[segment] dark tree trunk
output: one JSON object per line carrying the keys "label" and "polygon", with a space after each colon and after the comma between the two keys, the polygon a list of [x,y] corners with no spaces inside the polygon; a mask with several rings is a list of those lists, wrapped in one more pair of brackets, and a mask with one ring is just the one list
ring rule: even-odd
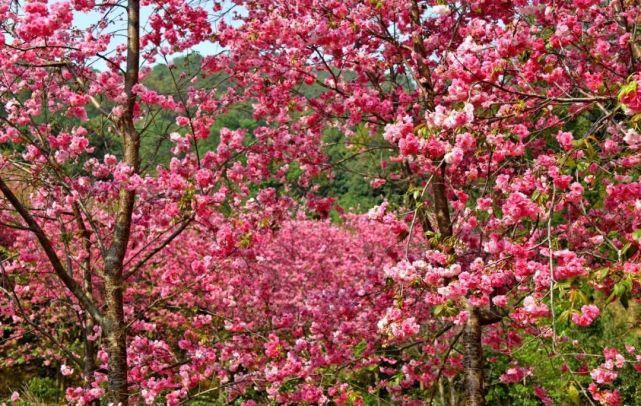
{"label": "dark tree trunk", "polygon": [[[114,237],[105,259],[105,301],[106,307],[105,330],[109,360],[109,372],[108,379],[109,385],[108,398],[115,404],[127,405],[128,401],[127,366],[127,329],[124,317],[123,289],[124,291],[123,264],[130,236],[131,221],[136,196],[134,191],[122,189],[119,195],[119,205],[114,232]],[[128,24],[127,33],[127,59],[124,88],[127,98],[124,114],[120,123],[120,129],[123,141],[124,161],[133,169],[134,173],[138,173],[140,166],[140,136],[134,124],[136,95],[132,89],[139,81],[140,45],[140,0],[128,0],[127,11]]]}
{"label": "dark tree trunk", "polygon": [[107,311],[105,321],[107,348],[109,359],[108,363],[109,367],[108,380],[108,399],[116,405],[119,404],[126,405],[128,401],[127,376],[126,327],[124,319],[122,284],[119,277],[108,276],[105,281],[105,287]]}
{"label": "dark tree trunk", "polygon": [[485,406],[484,379],[484,358],[482,346],[482,326],[480,320],[478,309],[470,305],[468,307],[469,316],[465,328],[464,335],[465,361],[465,375],[466,397],[465,405],[469,406]]}

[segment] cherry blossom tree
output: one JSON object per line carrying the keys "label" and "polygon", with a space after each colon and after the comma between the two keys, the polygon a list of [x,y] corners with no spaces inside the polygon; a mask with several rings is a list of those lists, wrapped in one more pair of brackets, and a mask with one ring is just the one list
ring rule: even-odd
{"label": "cherry blossom tree", "polygon": [[[327,221],[285,221],[277,232],[267,228],[252,232],[252,245],[223,246],[226,241],[242,239],[242,235],[220,234],[220,250],[203,243],[202,234],[209,235],[212,231],[206,227],[192,227],[166,247],[164,259],[158,258],[129,279],[123,300],[125,317],[128,322],[128,380],[133,401],[152,404],[163,398],[171,404],[190,398],[198,399],[213,391],[211,387],[198,391],[199,385],[215,380],[229,389],[228,401],[258,388],[282,403],[316,402],[347,397],[340,380],[332,380],[329,371],[376,366],[383,354],[378,351],[389,338],[379,334],[378,324],[394,299],[394,292],[387,284],[381,268],[395,264],[401,249],[389,227],[363,217],[346,218],[346,227],[335,226]],[[38,344],[14,351],[29,354],[32,359],[60,366],[62,374],[71,380],[87,373],[75,356],[72,334],[77,333],[74,311],[46,306],[55,300],[64,303],[65,294],[25,288],[25,284],[16,284],[14,305],[5,310],[18,318],[31,313],[38,314],[39,332],[52,331],[51,338],[66,346],[44,346],[45,352],[30,351]],[[69,402],[86,404],[103,397],[108,357],[100,329],[98,325],[87,339],[97,346],[96,365],[84,386],[69,386],[66,395]],[[70,321],[63,336],[53,326],[66,316]],[[291,380],[299,380],[305,384],[288,391],[279,390]],[[16,321],[16,334],[30,326],[31,318]],[[15,260],[11,267],[26,268],[30,265]],[[334,388],[329,390],[321,382],[329,380]],[[39,287],[30,280],[28,287]]]}
{"label": "cherry blossom tree", "polygon": [[[7,286],[3,291],[11,303],[5,315],[24,322],[72,360],[82,362],[48,327],[71,314],[77,314],[83,327],[85,380],[92,386],[92,373],[98,370],[99,348],[108,355],[108,399],[126,405],[129,392],[127,350],[127,330],[132,321],[126,319],[129,280],[194,222],[204,222],[224,253],[234,248],[233,221],[222,213],[238,213],[253,192],[249,186],[268,178],[285,176],[270,169],[303,156],[312,163],[316,159],[312,144],[306,149],[287,144],[287,129],[259,128],[251,141],[245,131],[223,131],[216,149],[210,152],[199,149],[217,115],[238,99],[222,90],[199,69],[191,73],[171,74],[174,85],[171,94],[160,94],[142,84],[153,62],[190,52],[195,45],[209,40],[213,32],[212,22],[225,16],[219,4],[193,4],[181,2],[141,2],[134,0],[124,2],[62,1],[3,2],[0,6],[2,29],[0,56],[2,68],[2,90],[0,180],[3,228],[19,232],[2,267]],[[154,168],[151,157],[143,156],[142,144],[157,145],[172,142],[174,157],[167,165]],[[15,285],[16,278],[30,275],[34,291]],[[280,199],[277,195],[268,202],[278,210]],[[20,301],[23,293],[32,298],[28,306]],[[94,345],[99,335],[104,339],[100,348]],[[93,20],[83,29],[78,21]],[[149,16],[141,27],[141,14]],[[71,372],[64,367],[63,376]]]}
{"label": "cherry blossom tree", "polygon": [[[1,2],[0,74],[0,166],[3,320],[11,320],[11,336],[2,347],[57,366],[70,381],[67,400],[84,405],[105,397],[114,403],[167,401],[170,405],[225,389],[225,401],[268,398],[280,403],[363,402],[364,394],[399,402],[432,403],[438,391],[441,404],[457,404],[462,389],[468,405],[486,404],[490,360],[506,357],[511,361],[497,380],[503,385],[531,382],[533,394],[545,405],[554,401],[537,380],[534,365],[521,365],[515,354],[526,338],[537,342],[562,368],[588,403],[621,404],[616,379],[627,369],[638,369],[641,356],[633,346],[606,343],[590,353],[581,333],[600,321],[610,304],[638,300],[641,193],[639,182],[640,46],[635,34],[641,10],[637,2],[613,0],[537,1],[477,0],[451,3],[411,0],[238,0],[231,4],[157,0],[98,3],[86,0]],[[331,162],[325,141],[329,132],[339,132],[353,159],[379,152],[376,172],[364,174],[373,188],[404,191],[403,199],[392,195],[365,216],[339,215],[340,226],[325,219],[335,207],[331,196],[322,196],[316,183],[343,162]],[[203,149],[220,114],[240,103],[249,103],[258,126],[251,131],[223,129],[213,149]],[[154,63],[166,63],[173,90],[163,93],[144,83]],[[170,60],[181,55],[196,61],[193,69],[179,72]],[[168,143],[172,158],[158,164],[149,152]],[[192,53],[203,43],[214,43],[219,51],[197,59]],[[37,344],[21,338],[31,332],[39,336]],[[575,376],[590,375],[590,384]]]}
{"label": "cherry blossom tree", "polygon": [[[382,161],[383,174],[371,174],[375,187],[389,181],[406,185],[412,214],[407,220],[407,241],[422,233],[428,242],[423,259],[408,256],[389,272],[405,301],[396,307],[407,320],[417,314],[407,303],[431,303],[436,324],[458,326],[465,353],[464,371],[467,405],[484,404],[484,344],[507,349],[521,341],[491,344],[489,339],[502,341],[506,328],[538,337],[562,358],[557,323],[569,318],[578,326],[590,325],[599,315],[598,307],[587,299],[602,291],[608,299],[627,298],[635,288],[637,225],[635,204],[638,173],[637,82],[641,49],[634,34],[640,11],[637,3],[613,1],[483,1],[444,3],[418,1],[243,1],[246,12],[237,24],[222,26],[219,41],[231,51],[227,58],[209,58],[203,68],[225,71],[246,87],[246,96],[255,99],[255,116],[317,134],[334,127],[342,130],[358,155],[378,146],[381,136],[398,155]],[[616,404],[616,393],[596,387],[613,379],[599,379],[589,389],[594,400]],[[528,375],[526,368],[517,367],[507,372],[505,382],[519,381]],[[323,89],[309,98],[302,89],[313,84]],[[577,291],[583,291],[584,306],[577,308]],[[434,376],[419,377],[421,384],[432,384]]]}

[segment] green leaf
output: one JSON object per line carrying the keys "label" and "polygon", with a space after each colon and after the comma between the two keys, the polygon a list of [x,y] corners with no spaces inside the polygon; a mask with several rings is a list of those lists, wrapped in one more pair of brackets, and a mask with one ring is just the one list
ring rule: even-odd
{"label": "green leaf", "polygon": [[356,358],[361,357],[364,351],[367,347],[367,343],[365,340],[361,340],[353,349],[353,353]]}
{"label": "green leaf", "polygon": [[618,95],[619,99],[629,93],[634,92],[637,90],[637,86],[638,86],[636,81],[632,81],[622,86],[621,87]]}
{"label": "green leaf", "polygon": [[559,322],[566,322],[569,318],[572,312],[571,310],[565,310],[559,314],[558,319]]}
{"label": "green leaf", "polygon": [[447,305],[445,304],[440,304],[436,306],[435,305],[433,312],[434,316],[438,316],[437,317],[442,315],[447,314]]}
{"label": "green leaf", "polygon": [[538,189],[536,189],[532,194],[531,198],[533,201],[537,201],[537,200],[541,195],[541,191]]}
{"label": "green leaf", "polygon": [[580,161],[577,165],[578,170],[582,172],[586,172],[589,167],[589,163],[585,161]]}
{"label": "green leaf", "polygon": [[607,276],[609,272],[609,268],[602,268],[597,270],[597,277],[599,280],[603,280]]}
{"label": "green leaf", "polygon": [[574,385],[570,384],[567,389],[567,398],[571,405],[579,405],[580,403],[580,394],[578,390]]}

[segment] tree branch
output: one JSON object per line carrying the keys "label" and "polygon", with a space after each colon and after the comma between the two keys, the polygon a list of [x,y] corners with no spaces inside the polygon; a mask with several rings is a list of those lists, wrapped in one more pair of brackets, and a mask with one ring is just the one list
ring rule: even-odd
{"label": "tree branch", "polygon": [[123,279],[126,280],[143,266],[148,261],[155,255],[163,249],[182,233],[193,220],[195,216],[190,216],[170,235],[160,244],[152,250],[140,260],[129,270],[124,274]]}
{"label": "tree branch", "polygon": [[34,233],[51,264],[57,276],[72,293],[80,303],[83,308],[90,313],[93,318],[98,321],[102,321],[102,316],[95,305],[84,293],[82,289],[70,275],[68,274],[54,249],[51,242],[46,235],[44,231],[18,199],[5,182],[0,177],[0,190],[5,197],[27,224],[32,233]]}

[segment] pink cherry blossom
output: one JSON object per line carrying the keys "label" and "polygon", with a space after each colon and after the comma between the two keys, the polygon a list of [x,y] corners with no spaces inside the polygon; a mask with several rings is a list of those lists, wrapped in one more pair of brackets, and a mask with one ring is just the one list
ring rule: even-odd
{"label": "pink cherry blossom", "polygon": [[571,318],[574,323],[580,326],[587,326],[593,323],[594,320],[599,316],[600,312],[599,308],[594,305],[582,305],[580,314],[574,313]]}

